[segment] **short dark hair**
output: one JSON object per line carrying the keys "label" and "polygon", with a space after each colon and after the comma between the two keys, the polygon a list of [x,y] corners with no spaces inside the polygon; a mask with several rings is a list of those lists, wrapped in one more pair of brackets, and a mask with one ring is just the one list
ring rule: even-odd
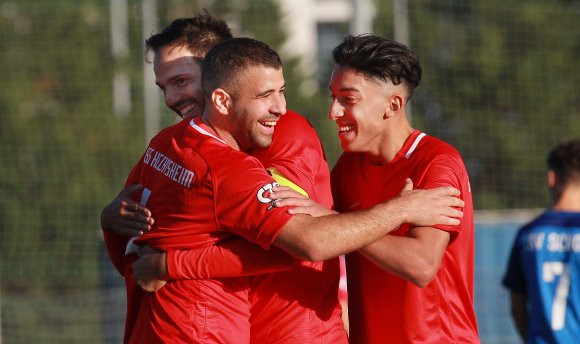
{"label": "short dark hair", "polygon": [[334,61],[337,65],[346,66],[354,69],[366,77],[373,78],[396,85],[403,83],[408,91],[408,100],[412,97],[414,90],[420,83],[422,71],[420,64],[418,55],[406,46],[398,42],[388,39],[370,34],[355,35],[346,35],[343,42],[333,49],[332,53]]}
{"label": "short dark hair", "polygon": [[553,148],[549,154],[547,160],[548,168],[555,172],[559,184],[564,185],[569,182],[573,182],[577,183],[580,182],[580,140],[575,140],[563,143],[562,143]]}
{"label": "short dark hair", "polygon": [[205,95],[208,95],[217,88],[222,88],[231,93],[235,92],[235,84],[241,72],[252,68],[261,67],[273,68],[277,70],[282,68],[282,62],[278,54],[269,46],[265,43],[251,38],[233,38],[217,45],[210,50],[203,61],[202,66],[202,87]]}
{"label": "short dark hair", "polygon": [[231,30],[227,23],[222,19],[214,16],[205,11],[201,14],[196,14],[192,17],[175,19],[172,23],[157,33],[150,36],[145,42],[145,58],[149,63],[148,56],[149,52],[158,53],[160,49],[169,46],[184,46],[197,58],[201,61],[212,47],[221,42],[233,38]]}

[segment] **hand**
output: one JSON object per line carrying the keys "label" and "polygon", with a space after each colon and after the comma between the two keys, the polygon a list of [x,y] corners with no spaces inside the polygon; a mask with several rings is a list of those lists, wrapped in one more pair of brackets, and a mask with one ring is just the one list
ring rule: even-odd
{"label": "hand", "polygon": [[162,288],[167,283],[168,277],[167,272],[166,253],[155,249],[145,245],[146,246],[141,246],[138,253],[139,257],[132,265],[133,273],[133,277],[137,284],[144,290],[150,292],[154,292]]}
{"label": "hand", "polygon": [[392,200],[400,203],[401,210],[408,216],[406,222],[418,226],[449,225],[458,225],[464,213],[458,209],[464,206],[464,202],[459,198],[460,192],[458,189],[451,187],[440,187],[424,190],[413,190],[413,182],[408,178],[403,189],[397,198]]}
{"label": "hand", "polygon": [[139,236],[150,229],[154,222],[150,211],[146,208],[142,206],[137,202],[133,201],[130,197],[133,193],[139,192],[143,189],[142,185],[134,184],[128,186],[120,192],[116,198],[101,211],[101,226],[103,230],[109,230],[120,235],[135,236]]}
{"label": "hand", "polygon": [[271,192],[270,197],[275,200],[275,207],[290,207],[287,212],[290,214],[304,214],[316,217],[324,216],[338,213],[317,203],[313,200],[293,190],[292,188],[278,185],[274,187]]}

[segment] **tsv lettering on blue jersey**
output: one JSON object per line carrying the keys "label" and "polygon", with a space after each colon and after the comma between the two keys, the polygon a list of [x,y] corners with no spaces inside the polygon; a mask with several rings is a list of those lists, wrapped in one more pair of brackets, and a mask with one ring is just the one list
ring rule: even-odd
{"label": "tsv lettering on blue jersey", "polygon": [[580,233],[563,233],[551,232],[549,233],[539,233],[528,236],[527,249],[529,251],[538,251],[545,249],[551,252],[580,252]]}
{"label": "tsv lettering on blue jersey", "polygon": [[144,163],[175,182],[189,189],[194,176],[194,172],[187,169],[173,161],[162,153],[157,151],[153,147],[148,147],[144,156]]}

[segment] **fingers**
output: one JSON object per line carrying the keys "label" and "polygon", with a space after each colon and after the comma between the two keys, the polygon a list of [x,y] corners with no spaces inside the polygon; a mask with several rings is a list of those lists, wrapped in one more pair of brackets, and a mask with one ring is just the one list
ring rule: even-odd
{"label": "fingers", "polygon": [[118,234],[131,237],[140,236],[144,234],[145,230],[142,230],[129,227],[115,227],[110,230]]}
{"label": "fingers", "polygon": [[151,229],[154,223],[154,220],[151,216],[151,212],[139,204],[135,202],[122,201],[117,215],[111,216],[113,219],[110,221],[115,224],[114,228],[126,235],[141,235]]}
{"label": "fingers", "polygon": [[459,192],[461,191],[456,188],[449,186],[447,186],[443,187],[438,187],[430,190],[435,190],[439,192],[441,195],[458,196],[462,193]]}
{"label": "fingers", "polygon": [[134,201],[130,200],[123,200],[120,204],[119,214],[125,218],[132,219],[136,221],[139,221],[144,223],[153,224],[153,219],[151,218],[151,214],[150,210],[142,206],[138,203]]}
{"label": "fingers", "polygon": [[307,199],[309,198],[297,192],[291,188],[283,186],[275,186],[270,193],[270,198],[274,199],[278,199],[295,198]]}
{"label": "fingers", "polygon": [[[461,194],[459,190],[453,187],[449,186],[439,187],[431,189],[426,189],[425,192],[432,193],[433,199],[431,201],[436,202],[440,201],[444,205],[452,207],[464,207],[465,202],[459,198]],[[412,192],[420,192],[423,190],[415,190]]]}
{"label": "fingers", "polygon": [[149,210],[130,198],[130,195],[143,189],[143,185],[133,184],[124,188],[115,199],[102,210],[101,215],[101,227],[105,230],[109,230],[121,235],[138,236],[151,229],[154,222],[151,212]]}
{"label": "fingers", "polygon": [[413,183],[411,179],[406,177],[405,182],[402,192],[413,190]]}
{"label": "fingers", "polygon": [[450,204],[448,205],[452,207],[456,207],[460,208],[464,207],[465,203],[464,201],[457,197],[454,197],[450,199]]}
{"label": "fingers", "polygon": [[443,225],[450,225],[455,226],[460,224],[460,219],[451,217],[443,217],[439,222]]}
{"label": "fingers", "polygon": [[462,218],[464,213],[460,210],[455,208],[445,208],[444,212],[443,210],[442,213],[443,215],[450,218],[460,219]]}
{"label": "fingers", "polygon": [[299,206],[302,207],[310,206],[316,203],[310,199],[306,198],[307,199],[301,198],[290,197],[288,198],[276,198],[275,202],[275,206],[278,207],[290,207],[288,206],[297,207]]}
{"label": "fingers", "polygon": [[294,215],[298,214],[302,214],[309,215],[313,217],[319,217],[334,214],[338,214],[338,212],[323,207],[318,205],[314,206],[302,206],[290,208],[287,213]]}
{"label": "fingers", "polygon": [[140,184],[131,184],[127,186],[119,193],[118,197],[123,197],[128,198],[133,194],[138,192],[144,189],[144,186]]}

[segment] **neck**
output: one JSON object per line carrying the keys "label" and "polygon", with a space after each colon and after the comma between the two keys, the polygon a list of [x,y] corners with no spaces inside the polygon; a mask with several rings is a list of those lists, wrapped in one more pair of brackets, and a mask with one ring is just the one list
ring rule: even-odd
{"label": "neck", "polygon": [[560,211],[580,212],[580,185],[569,185],[563,190],[562,194],[552,208],[553,210]]}
{"label": "neck", "polygon": [[220,125],[219,121],[214,120],[212,116],[211,116],[206,113],[205,112],[201,118],[201,120],[215,132],[217,136],[223,140],[231,147],[236,150],[240,150],[238,143],[233,136],[230,131],[229,131],[222,125]]}
{"label": "neck", "polygon": [[375,152],[368,152],[374,164],[379,165],[383,165],[387,164],[393,160],[398,152],[401,150],[405,142],[414,130],[407,122],[405,124],[396,128],[386,130],[379,141],[379,144]]}

